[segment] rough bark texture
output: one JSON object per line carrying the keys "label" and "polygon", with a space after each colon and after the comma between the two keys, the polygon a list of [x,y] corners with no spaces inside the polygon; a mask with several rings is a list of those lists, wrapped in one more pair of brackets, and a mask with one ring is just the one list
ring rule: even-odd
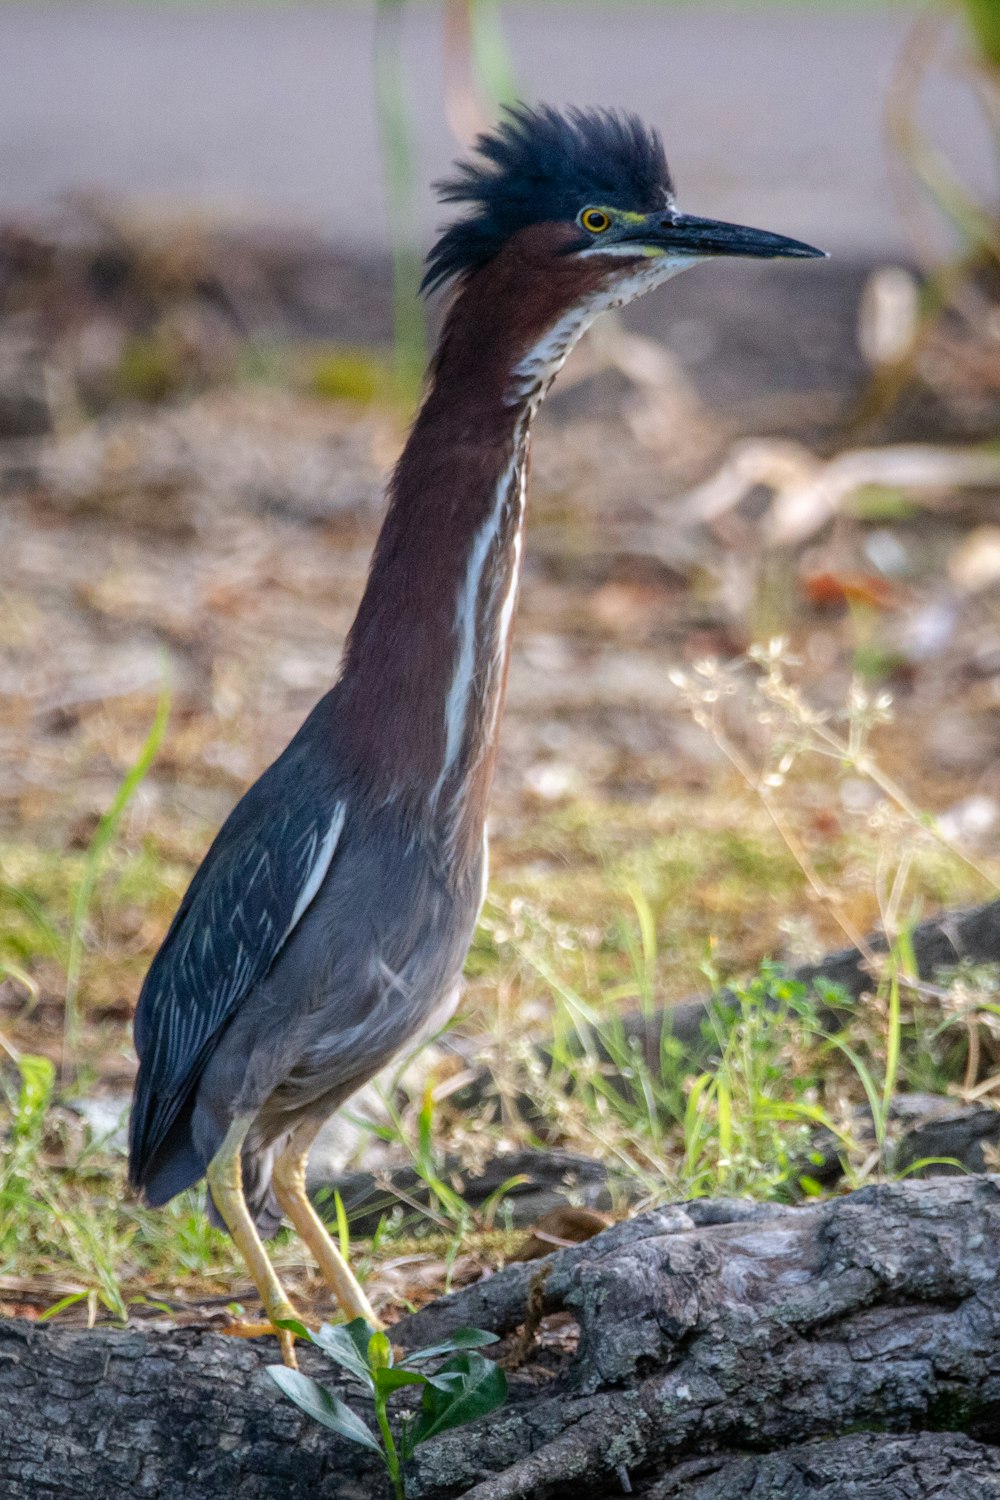
{"label": "rough bark texture", "polygon": [[[934,1497],[939,1500],[1000,1494],[1000,1288],[1000,1178],[962,1178],[889,1185],[804,1209],[703,1201],[649,1213],[541,1262],[517,1266],[425,1309],[396,1327],[395,1340],[411,1346],[468,1323],[504,1334],[501,1353],[510,1367],[511,1399],[500,1412],[418,1449],[408,1490],[415,1500],[548,1500],[619,1495],[626,1483],[651,1500],[723,1500],[731,1497]],[[263,1371],[275,1348],[191,1331],[72,1332],[10,1322],[0,1325],[0,1471],[4,1500],[212,1499],[238,1494],[257,1500],[376,1497],[386,1494],[383,1479],[361,1451],[309,1423],[277,1396]],[[365,1414],[360,1394],[341,1382],[340,1393]],[[306,1350],[303,1367],[316,1374],[324,1365]]]}
{"label": "rough bark texture", "polygon": [[902,1436],[864,1434],[797,1445],[780,1454],[711,1457],[680,1463],[668,1477],[638,1491],[647,1500],[905,1500],[931,1495],[936,1500],[989,1500],[1000,1495],[1000,1472],[995,1451],[956,1434],[920,1433]]}

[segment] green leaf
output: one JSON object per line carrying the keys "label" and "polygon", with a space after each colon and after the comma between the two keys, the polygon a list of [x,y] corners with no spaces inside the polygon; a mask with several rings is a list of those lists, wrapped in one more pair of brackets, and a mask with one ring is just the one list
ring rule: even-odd
{"label": "green leaf", "polygon": [[367,1385],[369,1389],[375,1389],[368,1361],[368,1346],[374,1331],[362,1317],[347,1324],[339,1325],[324,1324],[310,1336],[311,1341],[336,1363]]}
{"label": "green leaf", "polygon": [[461,1350],[477,1349],[498,1342],[498,1335],[487,1331],[471,1328],[460,1328],[446,1340],[434,1345],[425,1347],[406,1355],[404,1362],[408,1365],[451,1354]]}
{"label": "green leaf", "polygon": [[447,1430],[468,1423],[502,1405],[507,1395],[506,1377],[499,1366],[474,1352],[462,1352],[455,1355],[437,1375],[434,1381],[456,1374],[462,1378],[453,1389],[442,1391],[438,1385],[429,1382],[424,1391],[421,1410],[414,1425],[412,1439],[414,1446]]}
{"label": "green leaf", "polygon": [[[313,1337],[312,1331],[300,1320],[292,1318],[293,1319],[279,1319],[275,1321],[274,1326],[279,1329],[290,1332],[298,1338],[308,1341],[312,1341]],[[243,1310],[238,1304],[233,1304],[232,1309],[242,1315]]]}
{"label": "green leaf", "polygon": [[343,1199],[339,1190],[335,1189],[333,1195],[339,1244],[342,1257],[347,1262],[350,1258],[350,1234],[347,1214]]}
{"label": "green leaf", "polygon": [[86,1300],[89,1295],[87,1291],[79,1291],[65,1296],[44,1310],[37,1318],[37,1323],[43,1323],[57,1316],[66,1309]]}
{"label": "green leaf", "polygon": [[392,1346],[385,1332],[380,1330],[373,1332],[368,1341],[366,1353],[367,1365],[372,1372],[392,1367],[393,1361],[393,1355]]}
{"label": "green leaf", "polygon": [[428,1164],[433,1163],[433,1119],[434,1103],[433,1086],[429,1083],[425,1089],[418,1117],[418,1151],[422,1162]]}
{"label": "green leaf", "polygon": [[958,1174],[974,1175],[966,1163],[955,1158],[943,1157],[923,1157],[912,1162],[903,1169],[895,1173],[899,1180],[924,1171],[931,1166],[946,1166],[952,1169]]}
{"label": "green leaf", "polygon": [[425,1377],[426,1383],[438,1390],[447,1393],[456,1391],[462,1387],[466,1378],[463,1373],[455,1370],[443,1370]]}
{"label": "green leaf", "polygon": [[284,1394],[306,1414],[332,1430],[382,1457],[382,1449],[376,1437],[363,1421],[342,1401],[317,1382],[295,1370],[282,1365],[267,1366],[267,1372]]}
{"label": "green leaf", "polygon": [[390,1367],[384,1366],[373,1370],[373,1378],[376,1391],[380,1394],[390,1394],[396,1389],[409,1385],[425,1385],[430,1378],[416,1371],[412,1371],[399,1367]]}
{"label": "green leaf", "polygon": [[[359,1356],[367,1362],[367,1351],[372,1334],[376,1331],[364,1318],[360,1316],[340,1326],[351,1340]],[[334,1325],[322,1325],[329,1328]]]}
{"label": "green leaf", "polygon": [[48,1057],[23,1053],[19,1058],[20,1086],[13,1124],[13,1135],[15,1140],[35,1140],[42,1130],[46,1114],[52,1095],[55,1077],[55,1066]]}

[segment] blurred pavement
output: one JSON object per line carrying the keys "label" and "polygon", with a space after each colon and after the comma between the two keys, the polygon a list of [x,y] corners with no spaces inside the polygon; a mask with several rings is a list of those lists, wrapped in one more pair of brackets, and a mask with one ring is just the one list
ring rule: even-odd
{"label": "blurred pavement", "polygon": [[[65,191],[95,187],[151,205],[266,218],[312,228],[352,251],[381,251],[386,241],[371,67],[373,13],[369,7],[346,5],[48,6],[7,3],[0,10],[0,215],[46,206]],[[503,24],[525,97],[631,106],[663,129],[683,204],[694,211],[755,223],[812,240],[843,255],[904,254],[909,243],[891,191],[881,120],[885,86],[917,11],[906,5],[883,9],[764,6],[759,10],[564,4],[509,6]],[[426,182],[444,170],[457,149],[443,118],[439,11],[422,5],[407,17],[406,51],[411,101],[417,123],[420,233],[428,238],[438,215]],[[923,116],[929,131],[973,185],[991,188],[988,142],[963,85],[941,81],[929,92]]]}

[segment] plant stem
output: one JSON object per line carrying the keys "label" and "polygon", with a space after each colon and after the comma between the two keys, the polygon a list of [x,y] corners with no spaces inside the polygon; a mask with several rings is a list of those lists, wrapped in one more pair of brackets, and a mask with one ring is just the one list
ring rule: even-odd
{"label": "plant stem", "polygon": [[376,1392],[374,1399],[375,1413],[382,1437],[385,1450],[385,1464],[394,1488],[394,1500],[405,1500],[405,1485],[401,1472],[399,1457],[388,1420],[385,1396]]}

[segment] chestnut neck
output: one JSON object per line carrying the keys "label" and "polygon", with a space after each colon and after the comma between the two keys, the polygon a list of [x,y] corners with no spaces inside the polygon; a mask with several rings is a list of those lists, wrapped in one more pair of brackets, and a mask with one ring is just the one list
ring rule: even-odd
{"label": "chestnut neck", "polygon": [[530,422],[553,372],[525,380],[524,361],[581,298],[580,276],[537,275],[536,259],[550,251],[555,226],[537,226],[467,281],[449,311],[429,373],[428,391],[390,483],[388,511],[374,551],[368,582],[348,640],[338,691],[338,718],[353,768],[375,797],[405,801],[409,816],[440,831],[458,863],[478,855],[496,755],[520,565]]}

